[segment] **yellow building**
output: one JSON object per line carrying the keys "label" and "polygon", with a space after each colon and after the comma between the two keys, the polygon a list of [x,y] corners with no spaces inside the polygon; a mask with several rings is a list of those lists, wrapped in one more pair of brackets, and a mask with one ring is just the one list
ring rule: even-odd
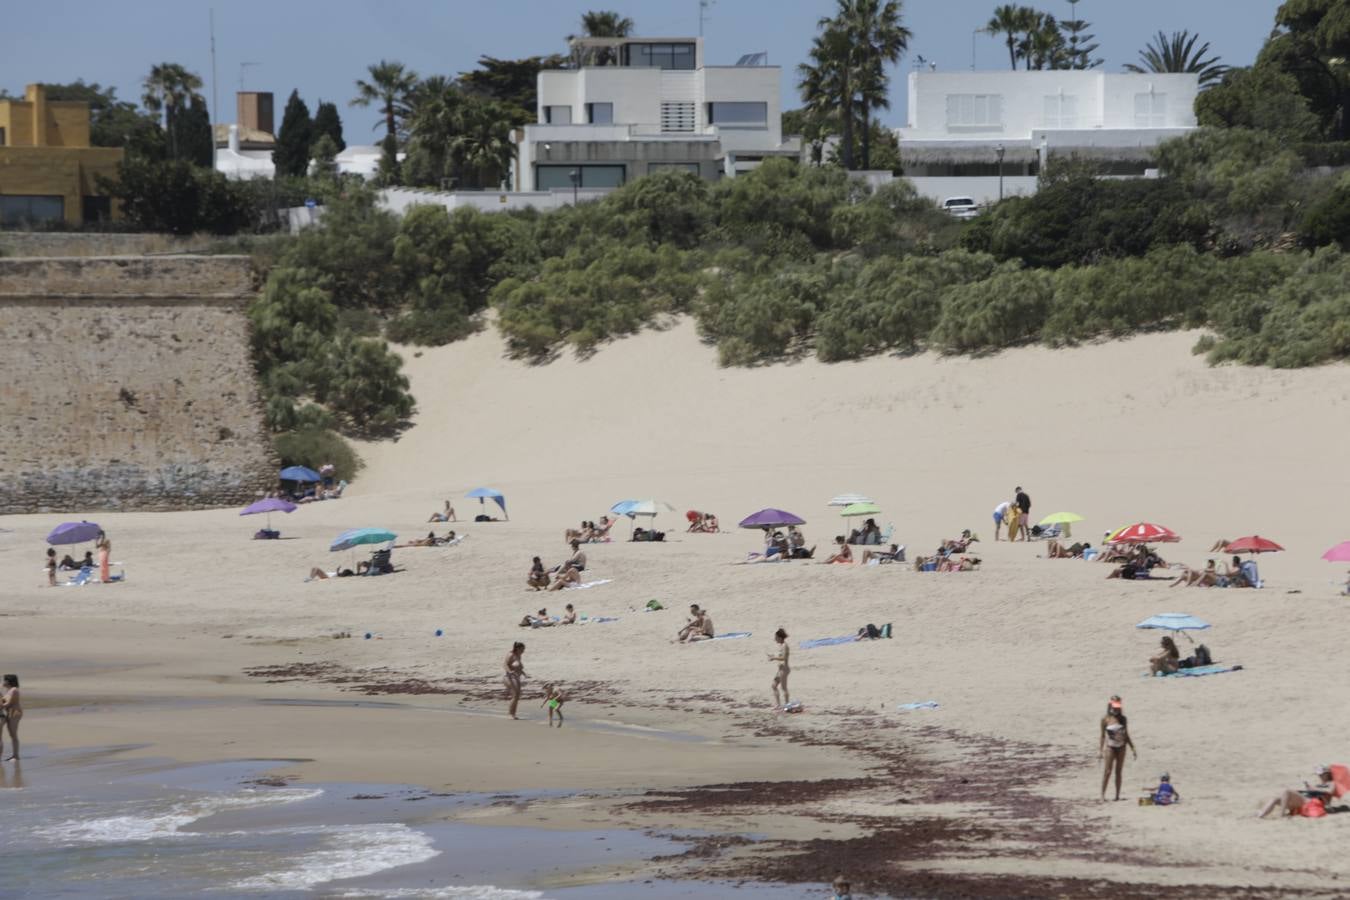
{"label": "yellow building", "polygon": [[77,225],[89,220],[120,216],[100,190],[96,176],[115,177],[124,152],[121,148],[90,147],[90,105],[83,101],[48,101],[43,85],[28,84],[24,99],[0,99],[0,227],[61,220]]}

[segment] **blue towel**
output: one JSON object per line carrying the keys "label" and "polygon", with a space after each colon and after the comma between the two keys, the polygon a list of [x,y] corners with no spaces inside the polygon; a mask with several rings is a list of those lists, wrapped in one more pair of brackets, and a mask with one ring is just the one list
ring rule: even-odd
{"label": "blue towel", "polygon": [[898,710],[903,711],[926,709],[940,709],[939,702],[932,700],[927,701],[914,702],[899,704],[897,707]]}
{"label": "blue towel", "polygon": [[1228,666],[1224,665],[1215,664],[1206,666],[1179,669],[1171,676],[1192,677],[1198,677],[1241,670],[1243,667],[1239,665]]}
{"label": "blue towel", "polygon": [[800,649],[807,649],[856,642],[857,638],[856,634],[843,636],[802,641],[798,644]]}
{"label": "blue towel", "polygon": [[749,638],[751,636],[751,632],[729,632],[720,634],[714,636],[713,640]]}
{"label": "blue towel", "polygon": [[619,620],[619,617],[596,617],[585,620],[597,624],[615,622]]}

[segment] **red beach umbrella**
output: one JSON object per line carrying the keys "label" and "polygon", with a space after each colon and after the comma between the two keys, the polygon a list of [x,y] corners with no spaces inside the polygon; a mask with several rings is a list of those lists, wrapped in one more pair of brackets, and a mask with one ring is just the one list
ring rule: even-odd
{"label": "red beach umbrella", "polygon": [[1177,542],[1182,538],[1173,531],[1163,526],[1146,522],[1141,522],[1120,529],[1110,537],[1109,542],[1114,543],[1166,543]]}
{"label": "red beach umbrella", "polygon": [[1259,553],[1284,551],[1283,547],[1277,543],[1268,539],[1253,535],[1239,538],[1228,543],[1224,548],[1224,552],[1231,553]]}

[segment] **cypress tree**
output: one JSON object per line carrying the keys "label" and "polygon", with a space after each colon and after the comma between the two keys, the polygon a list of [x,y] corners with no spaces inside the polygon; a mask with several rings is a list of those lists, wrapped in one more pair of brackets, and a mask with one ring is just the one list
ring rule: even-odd
{"label": "cypress tree", "polygon": [[280,129],[277,135],[273,158],[277,176],[305,176],[308,167],[312,137],[312,123],[308,107],[300,97],[297,90],[293,90],[286,104]]}
{"label": "cypress tree", "polygon": [[196,166],[210,168],[213,163],[213,137],[207,108],[204,99],[193,95],[184,107],[177,109],[170,121],[173,134],[173,144],[177,149],[177,159],[185,160]]}
{"label": "cypress tree", "polygon": [[317,143],[320,137],[326,135],[330,137],[339,153],[347,147],[343,136],[343,126],[335,103],[320,101],[316,109],[313,121],[311,138],[313,143]]}

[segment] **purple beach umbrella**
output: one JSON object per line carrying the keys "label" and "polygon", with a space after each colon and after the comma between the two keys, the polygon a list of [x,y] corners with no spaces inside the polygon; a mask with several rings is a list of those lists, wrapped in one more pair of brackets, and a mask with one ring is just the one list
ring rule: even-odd
{"label": "purple beach umbrella", "polygon": [[739,527],[748,528],[780,527],[805,524],[805,520],[789,512],[772,508],[767,508],[754,513],[739,522]]}
{"label": "purple beach umbrella", "polygon": [[79,522],[67,522],[60,525],[51,531],[47,537],[47,543],[52,545],[67,544],[75,544],[94,541],[102,530],[98,524],[85,521]]}
{"label": "purple beach umbrella", "polygon": [[273,497],[257,501],[240,512],[240,516],[263,513],[267,513],[267,528],[270,532],[270,513],[274,511],[285,513],[289,513],[297,509],[297,505],[283,499]]}

